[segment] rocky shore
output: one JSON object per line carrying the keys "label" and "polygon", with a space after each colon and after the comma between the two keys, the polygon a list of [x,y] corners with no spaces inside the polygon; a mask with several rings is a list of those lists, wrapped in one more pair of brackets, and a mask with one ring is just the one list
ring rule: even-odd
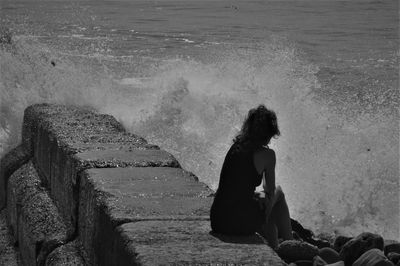
{"label": "rocky shore", "polygon": [[365,232],[355,237],[345,236],[341,235],[335,236],[327,234],[321,234],[317,236],[310,230],[305,228],[297,221],[292,219],[293,234],[295,239],[281,242],[276,250],[277,254],[287,263],[291,266],[322,266],[326,265],[337,266],[341,265],[346,266],[400,266],[400,242],[393,240],[384,240],[382,236],[369,232]]}

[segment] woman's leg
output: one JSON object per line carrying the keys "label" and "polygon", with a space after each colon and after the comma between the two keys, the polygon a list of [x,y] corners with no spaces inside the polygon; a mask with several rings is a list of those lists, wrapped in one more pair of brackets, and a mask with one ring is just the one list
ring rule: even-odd
{"label": "woman's leg", "polygon": [[286,240],[293,239],[292,230],[289,211],[285,198],[284,194],[280,186],[277,186],[271,204],[271,211],[267,212],[265,222],[262,229],[262,234],[266,239],[272,248],[276,248],[278,244],[278,236]]}
{"label": "woman's leg", "polygon": [[275,222],[271,216],[270,216],[263,225],[263,230],[262,235],[267,241],[270,247],[271,247],[274,249],[277,247],[278,243],[278,231]]}
{"label": "woman's leg", "polygon": [[289,211],[284,194],[280,186],[277,186],[276,191],[275,189],[274,201],[271,212],[270,216],[272,216],[278,230],[278,235],[279,237],[285,239],[283,240],[288,240],[293,239],[292,230]]}

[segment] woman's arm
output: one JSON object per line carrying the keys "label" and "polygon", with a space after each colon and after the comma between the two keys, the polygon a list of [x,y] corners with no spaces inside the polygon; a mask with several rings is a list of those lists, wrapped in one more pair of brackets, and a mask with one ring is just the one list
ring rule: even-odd
{"label": "woman's arm", "polygon": [[275,180],[275,167],[276,161],[275,152],[270,149],[266,149],[264,155],[264,160],[263,183],[263,187],[265,194],[265,200],[264,204],[265,208],[265,213],[267,217],[269,217],[275,198],[275,191],[276,187]]}
{"label": "woman's arm", "polygon": [[275,181],[275,171],[276,159],[275,152],[270,149],[266,149],[264,153],[264,178],[265,182],[263,182],[263,188],[265,192],[267,195],[267,197],[272,198],[274,194],[276,186]]}

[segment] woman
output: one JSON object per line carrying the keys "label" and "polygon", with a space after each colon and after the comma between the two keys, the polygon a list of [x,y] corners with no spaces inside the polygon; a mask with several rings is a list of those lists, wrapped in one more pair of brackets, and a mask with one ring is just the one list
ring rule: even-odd
{"label": "woman", "polygon": [[[288,207],[284,195],[280,186],[275,187],[275,166],[276,160],[274,151],[267,146],[272,137],[279,136],[280,132],[278,128],[276,114],[262,105],[256,108],[250,110],[239,134],[234,138],[233,143],[226,156],[221,172],[218,189],[215,196],[210,215],[212,229],[214,233],[233,235],[249,235],[258,232],[266,239],[271,247],[276,248],[279,237],[287,240],[292,239],[292,232]],[[265,197],[255,197],[255,188],[261,184],[263,177],[265,181],[263,185]]]}

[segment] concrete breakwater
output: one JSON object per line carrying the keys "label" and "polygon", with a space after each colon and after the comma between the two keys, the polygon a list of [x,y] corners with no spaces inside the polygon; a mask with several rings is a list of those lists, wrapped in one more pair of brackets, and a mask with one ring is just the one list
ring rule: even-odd
{"label": "concrete breakwater", "polygon": [[25,109],[21,144],[2,158],[0,167],[0,208],[6,210],[8,223],[13,240],[18,247],[23,265],[229,265],[285,265],[272,249],[257,237],[234,239],[218,237],[211,234],[208,214],[212,199],[212,191],[191,173],[181,168],[179,162],[170,154],[136,135],[126,132],[119,122],[112,116],[97,113],[92,110],[69,106],[38,104]]}

